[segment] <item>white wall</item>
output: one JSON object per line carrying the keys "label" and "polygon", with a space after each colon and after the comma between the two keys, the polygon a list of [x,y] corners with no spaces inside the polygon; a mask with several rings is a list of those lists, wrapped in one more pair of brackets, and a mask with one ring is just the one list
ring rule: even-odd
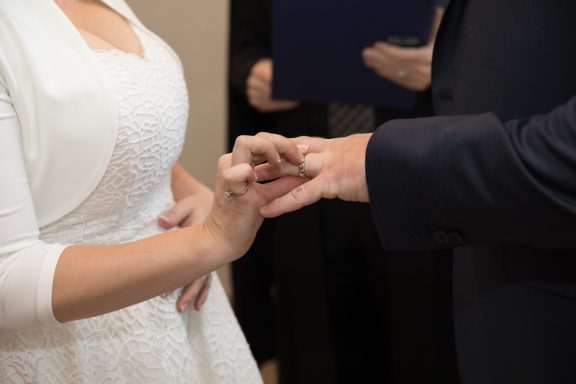
{"label": "white wall", "polygon": [[165,0],[161,1],[143,0],[127,0],[135,12],[146,25],[164,39],[177,51],[184,65],[190,96],[190,120],[184,152],[181,160],[185,167],[201,180],[213,187],[217,158],[225,151],[226,113],[226,76],[228,0]]}
{"label": "white wall", "polygon": [[[226,105],[228,10],[228,0],[165,0],[161,1],[145,0],[126,0],[146,26],[168,42],[177,52],[183,63],[190,96],[190,117],[185,145],[180,162],[196,177],[213,188],[217,162],[220,155],[226,151]],[[229,269],[225,267],[218,271],[227,292],[231,296]]]}

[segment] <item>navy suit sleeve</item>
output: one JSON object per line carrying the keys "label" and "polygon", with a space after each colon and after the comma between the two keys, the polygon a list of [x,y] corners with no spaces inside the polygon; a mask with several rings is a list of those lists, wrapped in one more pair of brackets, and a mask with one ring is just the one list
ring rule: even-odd
{"label": "navy suit sleeve", "polygon": [[576,96],[549,113],[525,119],[503,121],[493,113],[464,116],[439,117],[391,121],[380,127],[374,134],[368,146],[366,158],[366,169],[371,205],[383,245],[388,249],[423,249],[482,244],[527,244],[545,248],[576,248]]}

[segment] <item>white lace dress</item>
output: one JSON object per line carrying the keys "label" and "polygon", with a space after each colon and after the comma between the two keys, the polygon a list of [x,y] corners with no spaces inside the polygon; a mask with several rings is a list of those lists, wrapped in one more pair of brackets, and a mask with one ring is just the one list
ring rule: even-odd
{"label": "white lace dress", "polygon": [[[1,337],[0,366],[0,383],[7,383],[238,383],[242,384],[261,383],[259,372],[217,276],[213,276],[213,281],[208,300],[199,313],[190,308],[181,315],[175,311],[176,291],[165,299],[159,297],[107,315]],[[171,168],[179,156],[183,145],[188,109],[187,91],[179,65],[159,38],[135,27],[145,52],[145,58],[119,51],[93,51],[116,95],[119,112],[118,138],[112,158],[104,177],[88,199],[65,217],[41,229],[41,238],[47,242],[72,243],[120,243],[140,239],[163,231],[157,224],[158,215],[173,204],[170,183]]]}

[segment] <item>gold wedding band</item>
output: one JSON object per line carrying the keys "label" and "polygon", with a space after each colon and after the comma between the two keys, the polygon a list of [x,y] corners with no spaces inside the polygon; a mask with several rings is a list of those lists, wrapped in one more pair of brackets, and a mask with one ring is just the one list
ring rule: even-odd
{"label": "gold wedding band", "polygon": [[235,193],[233,192],[229,189],[224,192],[226,198],[238,197],[243,195],[246,194],[246,193],[248,189],[248,185],[247,183],[243,191],[239,193]]}
{"label": "gold wedding band", "polygon": [[405,69],[398,69],[397,73],[397,77],[400,79],[405,79],[407,77],[408,73]]}

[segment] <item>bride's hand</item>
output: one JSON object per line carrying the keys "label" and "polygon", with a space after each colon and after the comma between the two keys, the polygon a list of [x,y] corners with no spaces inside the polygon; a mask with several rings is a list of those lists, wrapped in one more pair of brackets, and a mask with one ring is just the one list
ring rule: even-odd
{"label": "bride's hand", "polygon": [[178,312],[182,313],[188,306],[193,300],[194,303],[194,307],[196,311],[200,311],[201,308],[207,300],[212,280],[212,273],[209,273],[190,284],[184,287],[184,288],[176,303],[176,308]]}
{"label": "bride's hand", "polygon": [[[213,194],[211,190],[207,188],[195,188],[191,194],[176,201],[172,208],[162,213],[158,220],[159,225],[165,229],[171,229],[175,227],[186,227],[201,223],[207,217],[213,198]],[[176,302],[176,310],[181,313],[190,303],[194,302],[194,308],[199,311],[208,298],[212,277],[208,274],[185,286],[182,291]],[[167,297],[171,292],[162,295],[163,298]]]}
{"label": "bride's hand", "polygon": [[[212,190],[190,175],[181,164],[177,163],[173,166],[171,187],[175,203],[169,210],[163,212],[158,218],[158,224],[163,228],[167,230],[177,227],[187,227],[193,225],[199,224],[205,220],[209,213],[213,198],[213,194]],[[195,309],[200,310],[201,306],[206,302],[209,292],[212,278],[210,273],[204,276],[199,278],[192,283],[185,286],[179,296],[176,302],[176,310],[181,313],[192,302]],[[169,292],[162,295],[163,298],[169,295]]]}
{"label": "bride's hand", "polygon": [[[303,157],[297,145],[293,141],[278,135],[265,133],[254,136],[241,136],[236,139],[235,145],[232,153],[221,156],[219,161],[212,209],[206,221],[202,224],[212,239],[210,246],[218,247],[223,256],[230,262],[242,256],[249,248],[263,219],[259,211],[261,207],[291,190],[303,182],[302,178],[297,177],[298,164],[303,163]],[[287,162],[293,165],[296,177],[290,178],[285,178],[265,184],[259,184],[257,178],[254,165],[267,161],[270,167],[281,167],[283,163]]]}

